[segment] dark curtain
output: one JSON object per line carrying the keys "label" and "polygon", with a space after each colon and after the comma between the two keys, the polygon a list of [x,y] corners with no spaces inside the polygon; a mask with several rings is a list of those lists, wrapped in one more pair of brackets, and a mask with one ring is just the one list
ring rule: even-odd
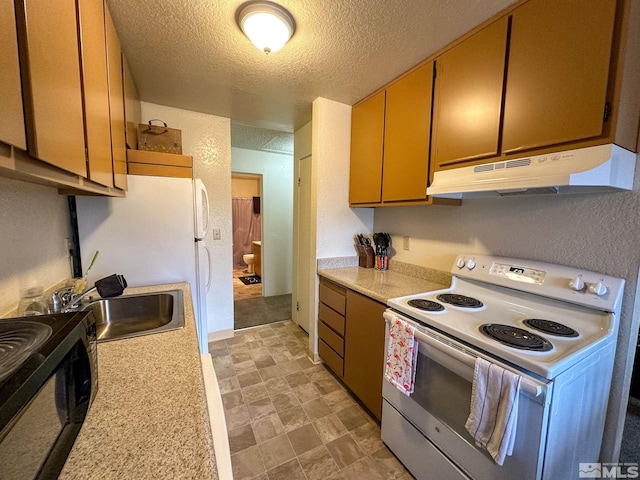
{"label": "dark curtain", "polygon": [[252,253],[252,241],[260,240],[261,231],[260,218],[260,214],[254,214],[253,198],[232,198],[232,217],[233,239],[233,260],[234,268],[242,268],[246,265],[243,261],[243,254]]}

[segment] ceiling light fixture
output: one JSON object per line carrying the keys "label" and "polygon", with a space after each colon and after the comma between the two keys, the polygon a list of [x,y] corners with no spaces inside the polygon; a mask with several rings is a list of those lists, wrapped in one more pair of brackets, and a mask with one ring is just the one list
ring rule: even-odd
{"label": "ceiling light fixture", "polygon": [[238,9],[237,16],[237,21],[241,29],[256,47],[267,54],[280,50],[287,42],[295,32],[295,22],[291,14],[284,8],[272,2],[266,1],[253,1],[244,4]]}

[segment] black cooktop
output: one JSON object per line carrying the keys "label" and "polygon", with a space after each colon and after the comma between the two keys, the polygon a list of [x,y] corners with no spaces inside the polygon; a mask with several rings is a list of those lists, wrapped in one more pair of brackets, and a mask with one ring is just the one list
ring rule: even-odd
{"label": "black cooktop", "polygon": [[435,312],[442,311],[446,308],[443,305],[437,302],[425,299],[412,299],[407,302],[408,305],[423,311]]}
{"label": "black cooktop", "polygon": [[524,324],[539,331],[552,335],[566,337],[575,337],[579,336],[578,332],[568,326],[549,320],[532,318],[524,320]]}
{"label": "black cooktop", "polygon": [[496,340],[508,346],[520,349],[534,351],[548,351],[553,348],[552,344],[541,336],[523,329],[509,325],[495,324],[485,324],[480,327],[480,331],[487,336]]}
{"label": "black cooktop", "polygon": [[437,295],[437,299],[444,302],[458,307],[469,308],[480,308],[484,306],[483,302],[477,299],[463,295],[459,294],[447,293],[449,294],[441,294]]}

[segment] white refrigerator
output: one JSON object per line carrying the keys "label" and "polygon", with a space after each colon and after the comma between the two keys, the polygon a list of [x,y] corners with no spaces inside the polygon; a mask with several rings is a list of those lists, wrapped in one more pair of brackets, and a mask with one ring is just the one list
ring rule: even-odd
{"label": "white refrigerator", "polygon": [[97,280],[113,273],[123,274],[130,286],[141,286],[190,281],[199,342],[201,353],[207,353],[207,297],[210,288],[212,265],[207,240],[209,232],[209,203],[206,189],[201,180],[129,175],[128,192],[126,198],[115,198],[80,196],[76,197],[82,264],[85,271],[95,251],[100,251],[99,255],[87,278],[90,286]]}

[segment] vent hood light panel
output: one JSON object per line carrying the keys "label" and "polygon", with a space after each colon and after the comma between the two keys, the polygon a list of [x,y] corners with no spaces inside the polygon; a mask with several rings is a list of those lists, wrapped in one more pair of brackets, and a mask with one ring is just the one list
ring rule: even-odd
{"label": "vent hood light panel", "polygon": [[462,194],[466,198],[477,196],[564,193],[581,193],[632,190],[637,155],[614,144],[602,145],[480,165],[450,169],[435,172],[432,184],[427,189],[427,195],[449,197]]}

